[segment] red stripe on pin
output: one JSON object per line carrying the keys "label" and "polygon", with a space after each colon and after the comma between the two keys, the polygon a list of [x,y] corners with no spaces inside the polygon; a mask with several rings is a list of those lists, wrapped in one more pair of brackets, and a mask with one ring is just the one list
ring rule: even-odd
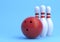
{"label": "red stripe on pin", "polygon": [[35,13],[35,15],[39,15],[39,13]]}
{"label": "red stripe on pin", "polygon": [[41,16],[41,18],[45,18],[45,16]]}
{"label": "red stripe on pin", "polygon": [[39,16],[34,16],[37,18],[39,18]]}
{"label": "red stripe on pin", "polygon": [[49,16],[45,17],[48,18],[52,18]]}
{"label": "red stripe on pin", "polygon": [[41,12],[41,15],[46,14],[43,12]]}
{"label": "red stripe on pin", "polygon": [[50,13],[47,13],[47,15],[50,15]]}

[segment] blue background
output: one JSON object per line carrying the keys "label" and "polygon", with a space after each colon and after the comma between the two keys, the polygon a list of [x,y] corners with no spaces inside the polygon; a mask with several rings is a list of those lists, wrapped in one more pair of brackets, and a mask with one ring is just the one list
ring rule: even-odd
{"label": "blue background", "polygon": [[[60,1],[58,0],[0,0],[0,42],[60,42],[60,26],[59,28],[60,24]],[[42,38],[36,39],[26,39],[22,33],[21,30],[21,24],[24,19],[30,16],[34,16],[34,7],[37,6],[41,6],[39,5],[51,6],[52,10],[51,15],[54,25],[54,29],[53,34],[51,37]]]}

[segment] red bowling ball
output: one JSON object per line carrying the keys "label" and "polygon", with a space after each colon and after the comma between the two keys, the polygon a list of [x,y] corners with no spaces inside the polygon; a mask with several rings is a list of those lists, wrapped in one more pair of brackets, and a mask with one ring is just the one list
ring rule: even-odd
{"label": "red bowling ball", "polygon": [[35,38],[41,34],[42,30],[42,24],[40,20],[34,17],[28,17],[30,18],[26,18],[22,23],[21,28],[24,35],[28,38]]}

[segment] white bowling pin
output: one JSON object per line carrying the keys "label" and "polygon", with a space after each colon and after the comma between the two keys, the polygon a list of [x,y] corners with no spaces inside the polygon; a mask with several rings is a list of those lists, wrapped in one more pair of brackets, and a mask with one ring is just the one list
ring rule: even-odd
{"label": "white bowling pin", "polygon": [[39,6],[36,6],[35,9],[35,17],[39,19]]}
{"label": "white bowling pin", "polygon": [[50,36],[52,35],[53,29],[53,22],[52,22],[50,14],[51,14],[51,8],[49,6],[46,8],[47,12],[46,18],[47,20],[48,26],[48,30],[47,35]]}
{"label": "white bowling pin", "polygon": [[48,29],[48,25],[45,17],[45,11],[46,9],[44,5],[43,4],[40,8],[41,18],[40,19],[43,25],[43,27],[41,35],[42,37],[46,37]]}

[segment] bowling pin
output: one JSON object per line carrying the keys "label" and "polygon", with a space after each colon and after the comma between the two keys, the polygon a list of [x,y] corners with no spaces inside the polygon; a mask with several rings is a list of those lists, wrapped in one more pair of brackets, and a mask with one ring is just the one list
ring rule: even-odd
{"label": "bowling pin", "polygon": [[51,19],[51,14],[50,16],[51,12],[51,9],[48,5],[46,9],[47,10],[46,14],[47,12],[46,18],[48,25],[48,30],[47,35],[50,36],[52,35],[53,29],[53,23]]}
{"label": "bowling pin", "polygon": [[40,9],[41,17],[40,19],[43,25],[43,27],[41,35],[42,37],[46,37],[48,29],[48,25],[45,17],[45,11],[46,9],[44,5],[41,5]]}
{"label": "bowling pin", "polygon": [[35,9],[35,17],[39,19],[39,6],[36,6]]}

